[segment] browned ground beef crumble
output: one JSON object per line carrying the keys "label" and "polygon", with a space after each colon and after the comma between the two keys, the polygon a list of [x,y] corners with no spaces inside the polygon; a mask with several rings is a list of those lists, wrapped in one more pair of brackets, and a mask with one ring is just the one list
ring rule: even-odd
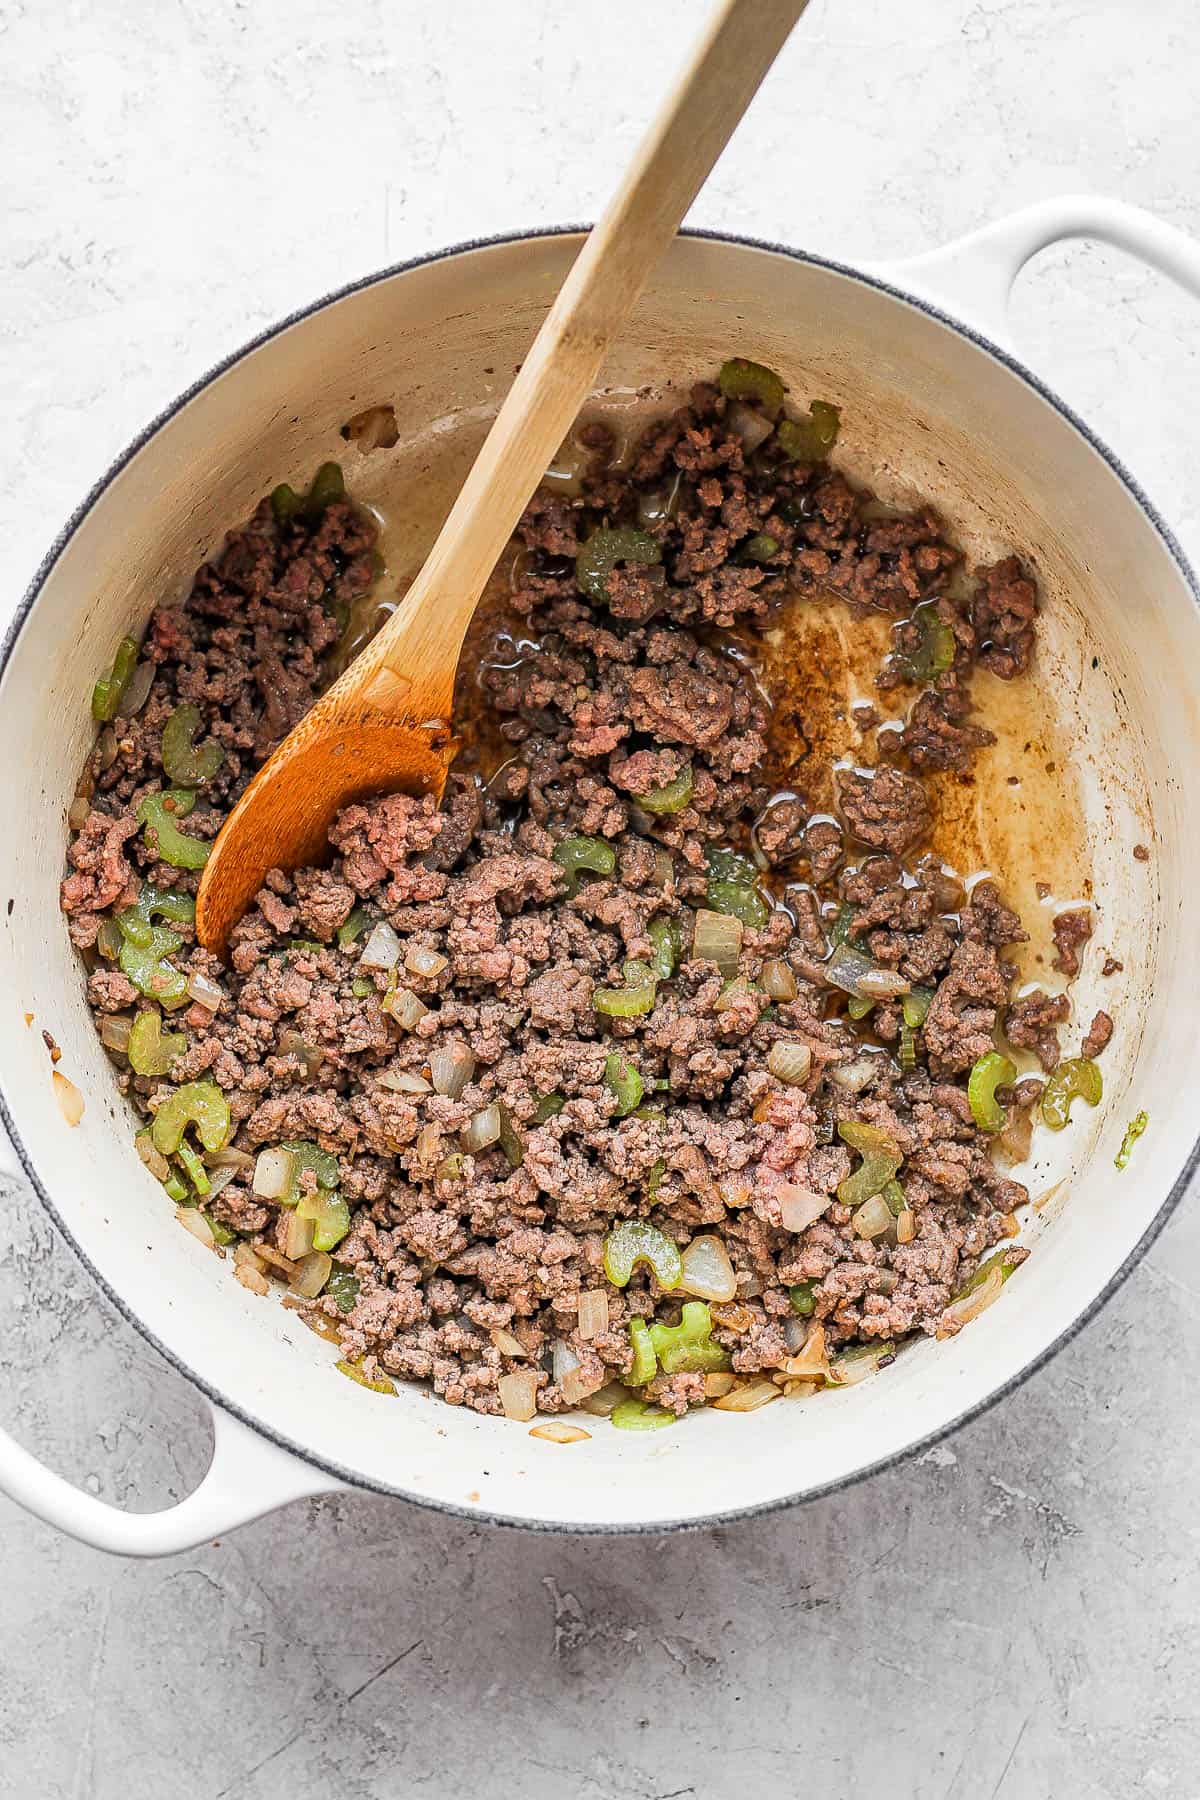
{"label": "browned ground beef crumble", "polygon": [[[509,758],[500,768],[451,775],[443,808],[399,795],[345,808],[332,831],[329,868],[273,873],[233,936],[229,969],[188,940],[175,965],[221,984],[225,997],[216,1016],[195,1003],[169,1019],[188,1039],[166,1078],[139,1077],[115,1055],[119,1085],[149,1115],[177,1083],[207,1077],[226,1093],[241,1149],[303,1137],[336,1154],[353,1225],[332,1255],[359,1283],[347,1314],[326,1294],[308,1308],[365,1372],[425,1378],[450,1402],[498,1412],[497,1377],[531,1363],[544,1412],[566,1404],[549,1371],[549,1346],[565,1339],[594,1387],[630,1371],[629,1317],[677,1319],[681,1297],[660,1292],[644,1264],[622,1290],[604,1279],[602,1240],[617,1219],[646,1216],[681,1245],[702,1231],[718,1231],[737,1270],[738,1298],[712,1307],[716,1335],[741,1375],[778,1367],[798,1341],[788,1287],[808,1281],[830,1348],[955,1329],[945,1309],[988,1247],[1011,1235],[1027,1191],[1000,1171],[967,1103],[966,1074],[1002,1030],[1053,1069],[1069,1002],[1037,993],[1014,1003],[1006,949],[1026,936],[991,882],[970,893],[923,848],[936,804],[936,770],[964,771],[991,734],[972,718],[971,677],[977,661],[1008,680],[1029,666],[1038,600],[1032,576],[1014,556],[968,577],[935,512],[881,518],[835,468],[747,458],[716,388],[699,386],[687,407],[653,425],[622,471],[605,427],[588,428],[591,464],[578,499],[541,492],[526,511],[513,607],[520,624],[480,676]],[[102,919],[134,901],[142,881],[194,894],[199,876],[154,859],[133,816],[141,797],[163,786],[161,731],[176,704],[193,700],[227,755],[185,825],[190,835],[211,839],[249,776],[320,691],[342,609],[373,581],[373,524],[346,501],[280,526],[266,501],[198,575],[187,601],[154,611],[143,650],[156,670],[146,705],[103,731],[82,785],[92,809],[71,845],[62,901],[96,1014],[131,1016],[151,1003],[95,947]],[[881,768],[838,771],[839,824],[794,794],[772,796],[763,775],[769,707],[738,648],[788,595],[830,592],[897,618],[897,649],[878,686],[902,691],[903,730],[881,734]],[[763,929],[745,931],[733,996],[714,964],[691,959],[694,908],[705,905],[707,848],[754,843],[776,903]],[[856,1163],[835,1128],[851,1118],[882,1126],[905,1154],[901,1177],[915,1235],[860,1239],[835,1191]],[[832,921],[847,907],[849,942],[933,994],[910,1073],[896,1061],[902,1008],[886,999],[858,1026],[825,975]],[[429,1009],[408,1032],[383,1010],[388,975],[359,968],[364,936],[342,947],[334,935],[356,905],[449,960],[437,976],[402,975]],[[648,526],[662,544],[662,567],[616,567],[603,604],[581,595],[572,559],[596,527],[636,523],[644,497],[674,490],[674,512]],[[623,960],[649,958],[651,920],[679,920],[684,959],[645,1017],[604,1020],[592,1005],[596,988],[621,985]],[[283,1217],[242,1172],[211,1202],[211,1216],[250,1242],[279,1247]],[[953,631],[954,663],[921,690],[903,680],[919,627],[901,623],[924,600]],[[393,1091],[388,1077],[428,1074],[431,1051],[450,1042],[470,1046],[476,1073],[460,1099]],[[473,1113],[500,1099],[524,1155],[516,1168],[498,1146],[443,1169]],[[617,850],[613,877],[586,876],[573,897],[551,852],[570,834],[598,835]],[[651,1116],[618,1118],[604,1063],[616,1044],[644,1077]],[[797,1236],[780,1225],[781,1184],[830,1196],[824,1215]],[[766,1069],[773,1042],[808,1044],[813,1068],[804,1087],[785,1086]],[[1092,920],[1078,912],[1056,922],[1060,968],[1073,975]],[[654,814],[638,802],[691,767],[694,789],[683,811]],[[650,1392],[677,1412],[705,1398],[702,1377],[658,1377]],[[757,982],[766,958],[786,959],[798,982],[795,1000],[772,1003]],[[609,1329],[590,1341],[577,1331],[581,1290],[608,1291]],[[859,1092],[835,1084],[829,1071],[861,1063],[865,1042],[877,1050]],[[776,542],[762,563],[743,555],[756,533]],[[564,1099],[555,1117],[534,1122],[540,1096]],[[1023,1081],[1011,1098],[1019,1114],[1042,1084]],[[1112,1026],[1100,1013],[1088,1037],[1094,1052]],[[511,1333],[524,1358],[497,1348],[494,1332]]]}

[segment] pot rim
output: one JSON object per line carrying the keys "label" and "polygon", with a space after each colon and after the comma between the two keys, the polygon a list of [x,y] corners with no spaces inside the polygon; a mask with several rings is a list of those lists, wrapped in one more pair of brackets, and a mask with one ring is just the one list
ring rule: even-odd
{"label": "pot rim", "polygon": [[[32,1163],[0,1079],[0,1118],[23,1170],[49,1217],[94,1281],[117,1311],[174,1369],[213,1403],[280,1449],[354,1489],[399,1499],[461,1520],[550,1535],[624,1537],[698,1531],[770,1515],[842,1492],[940,1443],[1017,1390],[1085,1329],[1120,1287],[1157,1239],[1183,1198],[1200,1163],[1200,1134],[1140,1239],[1102,1289],[1039,1354],[983,1398],[910,1444],[816,1488],[696,1517],[635,1523],[558,1521],[498,1512],[439,1499],[351,1471],[259,1421],[167,1347],[93,1264],[60,1213]],[[123,449],[77,505],[37,567],[0,642],[1,679],[23,627],[62,553],[98,500],[143,447],[201,391],[263,345],[335,303],[399,275],[481,249],[586,233],[588,225],[562,224],[469,239],[401,261],[325,293],[277,321],[216,362],[168,404]],[[705,228],[683,228],[680,237],[768,252],[852,280],[920,311],[992,357],[1051,406],[1101,458],[1150,522],[1200,610],[1200,583],[1174,533],[1125,464],[1077,413],[1012,353],[939,306],[885,278],[840,261],[767,240]]]}

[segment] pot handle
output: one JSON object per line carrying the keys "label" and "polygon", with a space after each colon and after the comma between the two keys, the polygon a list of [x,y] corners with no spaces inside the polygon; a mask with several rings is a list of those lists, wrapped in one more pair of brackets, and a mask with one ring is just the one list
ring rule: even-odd
{"label": "pot handle", "polygon": [[[175,1506],[149,1514],[127,1513],[81,1490],[46,1467],[0,1426],[0,1492],[45,1522],[95,1548],[122,1555],[150,1558],[188,1550],[244,1523],[248,1523],[296,1499],[342,1489],[347,1485],[270,1442],[226,1411],[212,1405],[214,1445],[210,1466],[196,1489]],[[10,1183],[24,1179],[5,1129],[0,1124],[0,1176]]]}
{"label": "pot handle", "polygon": [[1036,203],[939,248],[874,272],[961,317],[1004,348],[1010,345],[1008,306],[1011,289],[1022,268],[1036,253],[1058,241],[1074,238],[1100,239],[1137,257],[1200,299],[1200,242],[1138,207],[1100,196],[1070,195]]}
{"label": "pot handle", "polygon": [[346,1485],[269,1442],[224,1410],[213,1406],[214,1451],[209,1468],[198,1487],[177,1505],[149,1514],[127,1513],[80,1490],[42,1464],[0,1427],[0,1492],[47,1523],[94,1548],[121,1555],[150,1558],[186,1551],[300,1498],[341,1489]]}

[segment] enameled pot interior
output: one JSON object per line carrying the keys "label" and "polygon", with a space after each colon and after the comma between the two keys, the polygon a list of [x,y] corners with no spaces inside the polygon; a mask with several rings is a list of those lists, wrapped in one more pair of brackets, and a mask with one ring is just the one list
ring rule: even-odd
{"label": "enameled pot interior", "polygon": [[[92,734],[87,697],[124,631],[140,631],[153,604],[185,593],[193,569],[275,481],[303,479],[328,456],[344,460],[352,491],[385,514],[390,568],[412,573],[578,245],[563,234],[471,249],[389,276],[323,306],[232,363],[157,427],[86,510],[50,568],[8,651],[0,710],[0,760],[20,778],[10,783],[0,1016],[0,1079],[23,1156],[72,1238],[128,1312],[208,1391],[303,1453],[350,1477],[466,1511],[574,1526],[639,1526],[731,1514],[819,1490],[890,1458],[976,1408],[1037,1360],[1089,1309],[1150,1230],[1191,1155],[1195,1113],[1179,1071],[1194,1066],[1200,1019],[1181,1004],[1195,932],[1200,809],[1194,778],[1200,713],[1188,672],[1200,665],[1200,629],[1190,587],[1163,536],[1104,456],[1038,389],[946,322],[849,273],[747,245],[679,239],[604,372],[607,403],[634,411],[667,385],[678,391],[737,351],[781,369],[795,393],[837,401],[845,421],[838,458],[890,500],[932,498],[975,560],[1019,549],[1036,563],[1046,601],[1035,676],[1069,752],[1083,809],[1101,941],[1125,967],[1102,983],[1095,954],[1075,995],[1078,1031],[1101,1002],[1118,1015],[1118,1034],[1105,1060],[1105,1104],[1039,1150],[1023,1178],[1042,1201],[1025,1230],[1036,1252],[994,1307],[951,1342],[917,1344],[880,1378],[810,1403],[780,1402],[752,1415],[698,1414],[665,1433],[624,1434],[591,1420],[592,1439],[566,1448],[530,1438],[522,1427],[443,1406],[415,1387],[388,1401],[354,1388],[333,1371],[334,1352],[278,1306],[238,1288],[220,1261],[186,1234],[132,1150],[132,1120],[93,1032],[81,975],[57,910],[68,804]],[[349,455],[338,428],[356,410],[384,399],[394,403],[402,434],[394,451]],[[51,1030],[87,1106],[80,1126],[68,1129],[53,1096],[41,1028]],[[1128,1117],[1146,1105],[1153,1123],[1124,1176],[1112,1164]]]}

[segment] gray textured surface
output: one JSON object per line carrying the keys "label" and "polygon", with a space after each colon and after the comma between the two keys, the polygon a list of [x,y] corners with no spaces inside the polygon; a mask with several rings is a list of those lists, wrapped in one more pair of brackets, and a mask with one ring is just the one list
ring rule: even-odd
{"label": "gray textured surface", "polygon": [[[737,1529],[633,1544],[551,1541],[469,1527],[365,1496],[299,1506],[193,1555],[146,1567],[112,1562],[66,1542],[0,1501],[0,1796],[266,1800],[517,1793],[588,1800],[869,1789],[925,1800],[1200,1794],[1193,1388],[1200,1347],[1196,1214],[1187,1206],[1103,1317],[1008,1403],[917,1462],[807,1510]],[[541,0],[455,0],[455,5],[164,0],[46,8],[11,0],[0,8],[0,109],[7,121],[2,385],[10,456],[0,495],[0,592],[14,597],[70,506],[141,422],[208,363],[285,309],[369,268],[465,235],[594,213],[696,8],[683,0],[563,7]],[[1200,229],[1194,101],[1200,22],[1189,0],[1127,5],[1042,0],[820,0],[698,208],[696,220],[863,257],[920,250],[1024,200],[1078,187],[1113,192]],[[28,1195],[6,1193],[0,1244],[0,1421],[89,1490],[142,1510],[187,1492],[205,1467],[209,1426],[193,1393],[99,1297]],[[1049,253],[1023,278],[1015,305],[1022,348],[1117,443],[1197,550],[1194,475],[1200,444],[1200,359],[1190,303],[1114,254],[1079,246]]]}

